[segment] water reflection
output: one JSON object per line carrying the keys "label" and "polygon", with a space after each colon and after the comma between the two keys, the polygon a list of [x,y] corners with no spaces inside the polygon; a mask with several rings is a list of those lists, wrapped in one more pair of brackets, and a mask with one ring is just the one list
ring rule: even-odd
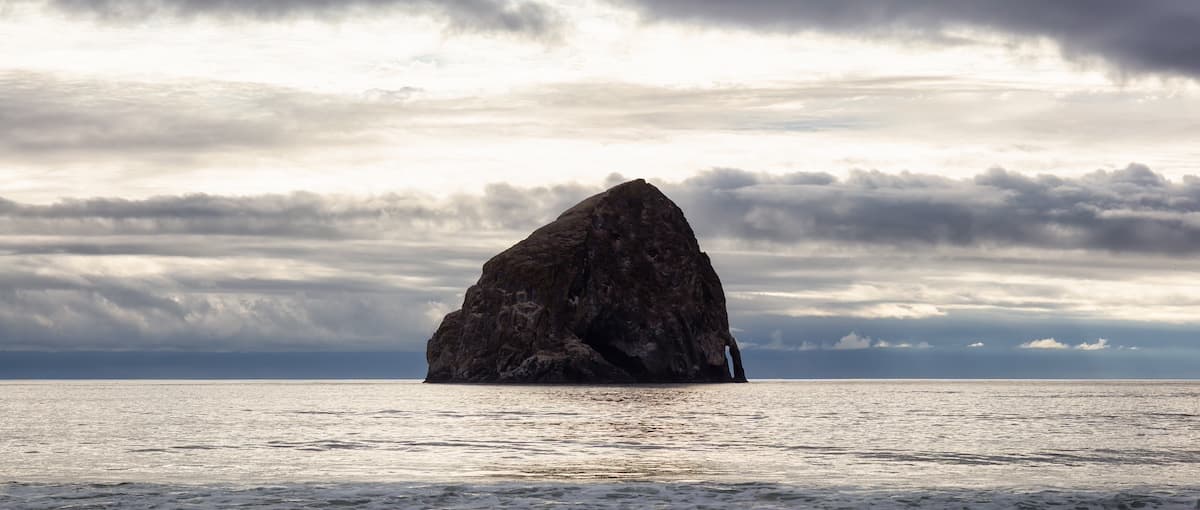
{"label": "water reflection", "polygon": [[273,481],[502,480],[506,479],[763,481],[794,484],[860,483],[898,487],[943,483],[980,486],[1043,485],[1085,486],[1187,484],[1200,479],[1200,451],[1185,440],[1200,432],[1199,383],[1035,382],[843,381],[646,386],[460,386],[395,383],[159,384],[134,382],[15,385],[0,387],[0,425],[5,475],[17,480],[102,480],[188,483],[202,475],[207,482]]}

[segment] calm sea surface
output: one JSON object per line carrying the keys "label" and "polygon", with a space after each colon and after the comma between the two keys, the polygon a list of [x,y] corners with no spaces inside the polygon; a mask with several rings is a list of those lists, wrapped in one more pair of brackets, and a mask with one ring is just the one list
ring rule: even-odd
{"label": "calm sea surface", "polygon": [[744,507],[777,508],[897,507],[962,508],[1200,508],[1200,382],[896,381],[796,381],[694,386],[481,386],[429,385],[405,381],[127,381],[29,382],[0,382],[0,508],[200,508],[237,506],[275,508],[487,508],[498,506],[545,508]]}

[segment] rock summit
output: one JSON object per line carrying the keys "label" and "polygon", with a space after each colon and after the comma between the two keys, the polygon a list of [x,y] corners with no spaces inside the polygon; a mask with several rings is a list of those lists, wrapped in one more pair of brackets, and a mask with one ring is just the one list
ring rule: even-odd
{"label": "rock summit", "polygon": [[[730,333],[723,289],[719,279],[680,209],[654,186],[638,178],[584,200],[484,264],[479,281],[467,290],[462,309],[447,314],[427,345],[428,382],[517,383],[610,383],[745,382],[745,377],[737,344]],[[732,374],[726,356],[727,350],[733,361]]]}

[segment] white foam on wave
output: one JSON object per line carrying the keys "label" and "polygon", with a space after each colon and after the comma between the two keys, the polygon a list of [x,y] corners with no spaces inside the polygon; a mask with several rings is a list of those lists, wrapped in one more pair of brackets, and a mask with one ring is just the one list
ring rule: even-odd
{"label": "white foam on wave", "polygon": [[1200,509],[1200,488],[1144,489],[1107,492],[1083,492],[1052,490],[874,490],[851,488],[811,488],[781,484],[662,483],[640,482],[573,484],[547,483],[450,484],[386,483],[295,484],[251,487],[125,483],[113,484],[29,484],[12,482],[0,485],[0,508],[17,508],[33,510],[107,508],[138,509],[163,508],[339,508],[382,509],[409,508],[486,509],[500,507],[521,509],[566,506],[589,509],[726,507],[771,509],[810,508],[818,509],[847,508],[908,509],[916,508],[991,509],[1009,508]]}

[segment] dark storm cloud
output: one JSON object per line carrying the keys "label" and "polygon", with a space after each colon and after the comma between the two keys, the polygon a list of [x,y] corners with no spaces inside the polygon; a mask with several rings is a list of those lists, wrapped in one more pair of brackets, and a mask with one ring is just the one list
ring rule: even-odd
{"label": "dark storm cloud", "polygon": [[168,233],[86,238],[45,234],[36,237],[0,236],[0,349],[168,349],[173,350],[418,349],[434,324],[478,274],[480,261],[496,251],[496,247],[394,239],[366,241],[229,236],[187,236]]}
{"label": "dark storm cloud", "polygon": [[337,17],[349,14],[394,9],[433,16],[446,20],[452,28],[465,30],[496,31],[542,35],[554,32],[559,22],[559,15],[552,8],[537,2],[513,0],[226,0],[51,0],[50,5],[68,12],[92,15],[105,20],[138,22],[160,16],[187,18],[202,16],[228,17],[266,21],[273,21],[301,16],[314,17]]}
{"label": "dark storm cloud", "polygon": [[[996,168],[966,180],[911,173],[888,174],[876,171],[855,171],[843,179],[824,173],[761,174],[732,169],[711,170],[679,183],[662,183],[661,187],[683,207],[703,237],[784,244],[817,241],[838,243],[905,246],[938,245],[967,247],[1020,246],[1043,249],[1077,249],[1187,256],[1200,251],[1200,179],[1189,176],[1173,182],[1141,165],[1132,164],[1120,170],[1101,170],[1076,178],[1044,175],[1033,177]],[[554,218],[562,210],[601,188],[577,184],[530,188],[493,183],[480,194],[437,198],[417,193],[394,193],[360,197],[300,193],[236,197],[200,194],[131,200],[113,198],[69,199],[46,205],[23,204],[0,198],[0,223],[9,234],[104,235],[223,235],[327,239],[348,238],[381,239],[433,231],[526,231]]]}
{"label": "dark storm cloud", "polygon": [[1128,71],[1200,76],[1200,4],[1192,0],[1062,0],[1054,1],[1032,0],[753,0],[738,2],[719,0],[617,0],[623,4],[632,4],[648,18],[777,31],[823,31],[865,36],[923,37],[944,38],[951,29],[963,27],[988,29],[1026,37],[1045,37],[1056,41],[1068,58],[1101,57]]}
{"label": "dark storm cloud", "polygon": [[1077,249],[1187,256],[1200,251],[1200,179],[1189,176],[1175,183],[1141,165],[1133,164],[1120,170],[1098,171],[1075,179],[1044,175],[1031,177],[996,168],[966,181],[913,173],[887,174],[875,171],[859,171],[842,180],[823,174],[800,173],[776,176],[717,169],[672,187],[704,235],[780,243],[817,240],[874,245],[1017,246],[1048,249]]}
{"label": "dark storm cloud", "polygon": [[[575,184],[532,188],[495,184],[480,193],[440,198],[410,192],[363,197],[302,193],[254,196],[185,195],[134,200],[109,198],[73,199],[40,206],[0,198],[0,349],[354,350],[359,349],[418,350],[443,314],[456,308],[486,259],[601,187]],[[1067,282],[1107,282],[1114,285],[1144,285],[1137,279],[1200,273],[1192,255],[1200,250],[1200,179],[1171,181],[1139,165],[1072,178],[1023,175],[995,169],[970,179],[860,171],[842,179],[823,173],[763,174],[716,169],[681,182],[659,184],[684,209],[725,281],[734,325],[760,336],[771,335],[762,321],[831,316],[845,335],[858,322],[890,317],[927,325],[958,318],[957,310],[993,310],[1025,316],[1053,315],[1058,320],[1087,320],[1106,306],[1125,306],[1108,298],[1099,301]],[[1146,304],[1163,296],[1146,296],[1138,303],[1178,319],[1197,303],[1172,295],[1171,302]],[[955,281],[958,275],[1022,275],[1011,281]],[[938,339],[891,335],[889,341]],[[606,186],[624,179],[614,174]]]}
{"label": "dark storm cloud", "polygon": [[497,183],[480,194],[439,199],[415,193],[360,197],[327,196],[305,193],[243,197],[193,195],[131,200],[101,198],[32,205],[0,199],[0,321],[0,349],[338,350],[419,349],[438,319],[461,302],[461,293],[476,277],[483,261],[594,190],[574,185],[519,189]]}
{"label": "dark storm cloud", "polygon": [[202,194],[154,197],[138,200],[113,198],[69,199],[46,205],[20,204],[0,197],[0,225],[8,234],[93,236],[102,235],[220,235],[327,239],[338,238],[391,238],[408,236],[415,231],[497,231],[526,230],[553,219],[555,215],[596,190],[586,186],[569,184],[548,187],[518,188],[505,184],[494,184],[486,187],[482,194],[438,199],[418,193],[393,193],[367,197],[343,197],[300,192],[285,195],[223,196]]}
{"label": "dark storm cloud", "polygon": [[307,291],[281,295],[203,291],[181,288],[164,289],[152,286],[125,288],[101,287],[98,281],[93,288],[83,291],[17,289],[0,291],[0,350],[160,350],[238,351],[253,350],[345,350],[382,349],[417,350],[432,327],[426,314],[435,293],[395,292],[388,294]]}

